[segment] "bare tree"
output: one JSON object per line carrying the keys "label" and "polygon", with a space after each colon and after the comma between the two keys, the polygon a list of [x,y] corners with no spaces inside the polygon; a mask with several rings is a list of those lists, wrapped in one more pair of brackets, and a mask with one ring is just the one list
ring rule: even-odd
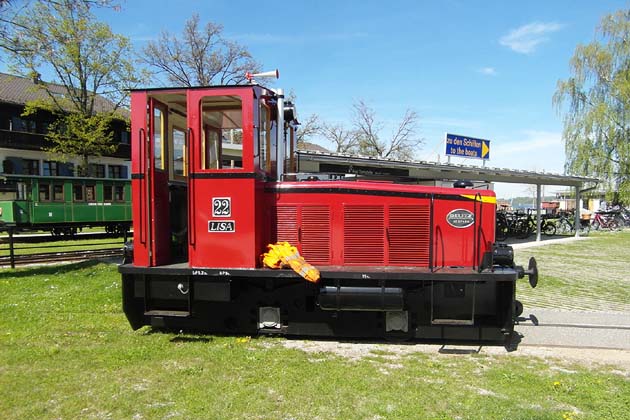
{"label": "bare tree", "polygon": [[353,117],[353,124],[358,136],[358,150],[360,154],[379,158],[410,159],[415,155],[417,148],[423,144],[423,140],[416,135],[419,117],[415,111],[408,109],[400,122],[394,130],[390,138],[385,140],[380,136],[383,129],[383,123],[377,120],[375,111],[362,100],[360,100],[353,105],[354,116]]}
{"label": "bare tree", "polygon": [[305,121],[301,123],[299,128],[297,132],[297,140],[298,148],[303,148],[304,143],[309,141],[312,137],[320,132],[321,127],[318,115],[314,114],[310,114]]}
{"label": "bare tree", "polygon": [[164,74],[169,83],[178,86],[199,86],[237,84],[246,82],[245,73],[249,71],[259,71],[260,66],[252,57],[247,49],[236,42],[225,39],[222,35],[223,26],[209,22],[201,29],[199,14],[194,14],[186,23],[183,34],[179,37],[164,30],[157,41],[150,41],[143,50],[143,61],[156,70],[160,74]]}
{"label": "bare tree", "polygon": [[330,124],[324,123],[320,130],[320,134],[335,145],[336,151],[338,153],[357,154],[359,149],[359,134],[354,130],[349,130],[341,124]]}

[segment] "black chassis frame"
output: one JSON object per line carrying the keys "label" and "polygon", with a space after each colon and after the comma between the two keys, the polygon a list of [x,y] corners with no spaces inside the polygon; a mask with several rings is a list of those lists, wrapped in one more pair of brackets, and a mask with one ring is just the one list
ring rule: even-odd
{"label": "black chassis frame", "polygon": [[[290,336],[314,336],[318,337],[417,340],[432,342],[493,342],[503,344],[510,339],[514,329],[515,307],[515,286],[520,272],[510,267],[497,267],[476,271],[469,268],[447,268],[430,271],[404,267],[373,268],[361,267],[322,267],[320,283],[314,284],[306,281],[290,270],[198,268],[192,268],[179,264],[156,267],[138,267],[131,264],[124,264],[118,267],[122,275],[123,309],[133,329],[148,325],[157,328],[225,334],[278,334]],[[323,310],[318,300],[324,287],[330,290],[349,288],[358,291],[377,288],[401,291],[408,322],[406,330],[386,331],[386,309],[374,307],[357,310]],[[277,307],[282,322],[271,329],[260,325],[259,308]]]}

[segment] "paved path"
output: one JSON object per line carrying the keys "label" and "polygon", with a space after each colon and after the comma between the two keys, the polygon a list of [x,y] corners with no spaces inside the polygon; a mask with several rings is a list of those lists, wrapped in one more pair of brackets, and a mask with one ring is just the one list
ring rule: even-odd
{"label": "paved path", "polygon": [[515,330],[522,336],[520,345],[531,346],[554,346],[630,350],[630,313],[566,311],[546,309],[530,309],[526,308]]}
{"label": "paved path", "polygon": [[555,244],[561,244],[590,239],[589,237],[579,237],[572,236],[568,237],[560,237],[562,238],[555,237],[549,238],[544,236],[541,241],[536,241],[534,237],[523,240],[514,239],[510,239],[507,243],[515,249],[520,249]]}

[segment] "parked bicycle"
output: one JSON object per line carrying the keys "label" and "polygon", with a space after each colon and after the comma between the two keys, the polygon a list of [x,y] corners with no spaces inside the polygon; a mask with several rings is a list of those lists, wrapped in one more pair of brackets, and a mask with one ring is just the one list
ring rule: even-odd
{"label": "parked bicycle", "polygon": [[592,226],[594,230],[607,229],[612,230],[616,230],[620,229],[620,227],[616,217],[619,213],[618,211],[599,211],[594,213],[595,214]]}
{"label": "parked bicycle", "polygon": [[[536,220],[531,212],[512,212],[498,211],[496,218],[496,240],[503,241],[512,236],[520,239],[524,239],[536,232]],[[541,223],[541,233],[547,236],[555,235],[556,231],[555,223],[547,216],[543,216]]]}
{"label": "parked bicycle", "polygon": [[[574,213],[563,213],[560,217],[556,222],[556,233],[562,235],[566,235],[575,234],[575,220]],[[580,222],[579,232],[580,236],[586,236],[590,231],[591,226],[590,219],[581,219]]]}

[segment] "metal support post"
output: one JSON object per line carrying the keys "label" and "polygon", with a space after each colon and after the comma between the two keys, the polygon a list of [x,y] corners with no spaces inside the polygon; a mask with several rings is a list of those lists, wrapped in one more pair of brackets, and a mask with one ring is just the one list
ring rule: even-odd
{"label": "metal support post", "polygon": [[542,189],[540,184],[537,184],[536,203],[536,240],[537,242],[541,241],[541,205],[542,201],[541,194],[541,189]]}
{"label": "metal support post", "polygon": [[581,199],[580,194],[580,190],[581,186],[580,185],[576,185],[575,190],[575,214],[574,219],[575,233],[575,237],[580,237],[579,233],[581,224],[581,206],[580,201]]}

